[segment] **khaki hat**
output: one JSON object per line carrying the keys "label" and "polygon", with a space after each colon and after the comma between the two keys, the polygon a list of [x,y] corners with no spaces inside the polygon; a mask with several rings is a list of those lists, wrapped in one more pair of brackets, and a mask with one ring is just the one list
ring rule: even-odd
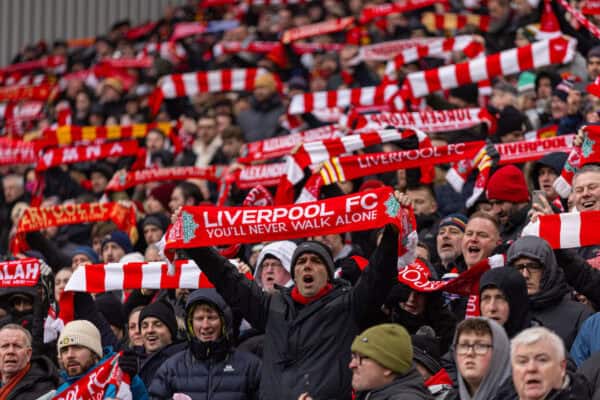
{"label": "khaki hat", "polygon": [[263,87],[268,89],[273,92],[276,91],[277,85],[276,81],[274,77],[271,73],[263,73],[265,74],[258,75],[255,79],[254,86],[257,87]]}
{"label": "khaki hat", "polygon": [[356,337],[351,346],[351,350],[375,361],[382,366],[398,374],[404,374],[408,372],[412,365],[413,353],[411,338],[405,328],[398,324],[382,324],[373,327],[366,330]]}

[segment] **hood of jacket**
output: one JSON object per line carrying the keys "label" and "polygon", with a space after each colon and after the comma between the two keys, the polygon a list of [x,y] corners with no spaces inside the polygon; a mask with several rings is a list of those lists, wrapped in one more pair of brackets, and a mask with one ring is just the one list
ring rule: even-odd
{"label": "hood of jacket", "polygon": [[[230,308],[220,294],[214,289],[199,289],[192,292],[188,297],[185,309],[186,321],[186,330],[190,343],[190,349],[193,355],[199,359],[206,359],[210,358],[223,359],[230,350],[233,337],[233,316]],[[220,338],[214,341],[207,342],[203,342],[197,339],[194,334],[192,324],[192,318],[196,307],[201,304],[207,304],[216,310],[220,315],[222,326],[222,330]]]}
{"label": "hood of jacket", "polygon": [[511,338],[524,329],[529,327],[531,323],[531,316],[529,306],[529,299],[527,293],[527,288],[525,279],[514,267],[503,267],[499,268],[494,268],[487,271],[483,274],[480,280],[479,290],[480,296],[484,289],[489,288],[497,288],[503,293],[509,305],[509,316],[504,326],[507,335]]}
{"label": "hood of jacket", "polygon": [[541,167],[548,167],[552,169],[557,175],[560,175],[564,164],[567,159],[568,155],[567,153],[559,152],[554,152],[546,155],[536,162],[534,164],[530,174],[534,189],[538,190],[540,189],[538,180]]}
{"label": "hood of jacket", "polygon": [[[273,242],[265,246],[258,255],[254,277],[255,281],[262,287],[261,275],[263,262],[267,256],[271,256],[277,258],[290,275],[291,278],[291,262],[292,256],[297,246],[294,242],[286,240],[284,241],[279,241]],[[289,287],[293,285],[293,280],[291,279],[283,286]]]}
{"label": "hood of jacket", "polygon": [[[467,384],[459,372],[457,375],[459,386],[460,400],[484,400],[494,398],[501,384],[511,375],[510,352],[510,343],[507,335],[504,330],[504,328],[495,321],[487,318],[479,317],[487,322],[492,332],[492,343],[493,347],[491,351],[493,352],[487,374],[483,379],[476,393],[472,397],[469,393]],[[457,341],[456,332],[452,343]]]}
{"label": "hood of jacket", "polygon": [[532,311],[545,309],[559,303],[569,291],[562,268],[558,266],[554,253],[546,241],[536,236],[524,236],[515,241],[508,250],[507,255],[507,264],[510,265],[520,257],[525,257],[538,262],[544,266],[540,284],[540,289],[538,293],[529,296],[530,304]]}

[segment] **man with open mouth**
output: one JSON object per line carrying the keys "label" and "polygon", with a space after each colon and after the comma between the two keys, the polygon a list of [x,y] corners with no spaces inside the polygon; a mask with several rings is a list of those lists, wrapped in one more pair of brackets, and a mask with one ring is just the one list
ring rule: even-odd
{"label": "man with open mouth", "polygon": [[350,347],[353,340],[380,308],[397,278],[398,244],[398,231],[393,225],[386,225],[382,239],[356,285],[352,286],[344,280],[335,279],[333,257],[329,248],[317,241],[306,241],[299,244],[291,258],[293,287],[267,293],[254,281],[250,281],[213,248],[195,248],[186,250],[190,258],[195,260],[229,305],[240,310],[243,317],[256,329],[265,333],[262,374],[259,397],[267,399],[295,399],[305,392],[318,399],[351,399],[351,371],[347,368],[351,359]]}

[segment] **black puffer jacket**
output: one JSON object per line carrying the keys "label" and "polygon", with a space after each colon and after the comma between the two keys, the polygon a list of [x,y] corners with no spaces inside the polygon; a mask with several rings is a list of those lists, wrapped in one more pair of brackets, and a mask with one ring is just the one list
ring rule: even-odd
{"label": "black puffer jacket", "polygon": [[164,364],[167,359],[174,355],[183,351],[187,345],[184,341],[179,343],[173,343],[164,347],[159,351],[145,357],[144,359],[142,355],[142,360],[138,374],[146,387],[150,387],[151,384],[156,373],[160,366]]}
{"label": "black puffer jacket", "polygon": [[230,263],[211,248],[188,249],[188,253],[198,264],[230,306],[238,308],[253,327],[266,332],[260,393],[260,398],[269,400],[295,399],[307,391],[314,399],[351,399],[351,373],[348,367],[351,358],[350,347],[356,335],[365,328],[364,321],[381,307],[397,276],[398,233],[388,225],[384,231],[383,240],[373,255],[357,284],[352,288],[344,281],[333,280],[333,289],[321,298],[305,305],[298,304],[291,298],[291,288],[268,295],[254,282],[247,279]]}
{"label": "black puffer jacket", "polygon": [[[186,308],[186,322],[188,334],[191,338],[189,347],[185,350],[168,359],[158,370],[149,389],[150,399],[165,399],[170,398],[176,393],[186,394],[194,400],[198,399],[235,400],[258,399],[258,393],[261,370],[261,360],[252,354],[235,350],[231,347],[230,342],[232,331],[232,316],[230,308],[226,305],[222,297],[213,289],[199,289],[190,294]],[[220,312],[224,327],[222,336],[216,341],[206,342],[201,342],[193,336],[192,321],[193,312],[198,304],[209,304]]]}
{"label": "black puffer jacket", "polygon": [[589,307],[568,298],[569,289],[562,269],[558,267],[554,253],[546,241],[538,237],[532,236],[524,236],[513,243],[507,253],[507,264],[511,264],[520,257],[525,257],[538,262],[544,266],[539,292],[529,296],[531,310],[534,318],[538,320],[541,324],[557,333],[563,340],[567,349],[570,348],[582,324],[594,312]]}
{"label": "black puffer jacket", "polygon": [[31,362],[31,367],[27,374],[20,380],[6,398],[6,400],[34,400],[51,391],[57,388],[59,383],[58,373],[52,362],[47,357],[32,357]]}
{"label": "black puffer jacket", "polygon": [[408,373],[398,378],[392,383],[384,387],[366,392],[358,392],[356,399],[359,400],[428,400],[433,398],[425,386],[422,377],[413,366]]}

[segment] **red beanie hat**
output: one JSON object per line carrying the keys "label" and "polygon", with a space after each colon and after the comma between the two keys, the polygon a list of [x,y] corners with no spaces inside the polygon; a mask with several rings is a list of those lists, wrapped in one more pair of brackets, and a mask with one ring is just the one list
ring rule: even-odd
{"label": "red beanie hat", "polygon": [[520,169],[513,165],[508,165],[497,170],[491,177],[488,182],[486,194],[488,200],[494,200],[507,201],[515,203],[529,202],[529,193],[523,172]]}

